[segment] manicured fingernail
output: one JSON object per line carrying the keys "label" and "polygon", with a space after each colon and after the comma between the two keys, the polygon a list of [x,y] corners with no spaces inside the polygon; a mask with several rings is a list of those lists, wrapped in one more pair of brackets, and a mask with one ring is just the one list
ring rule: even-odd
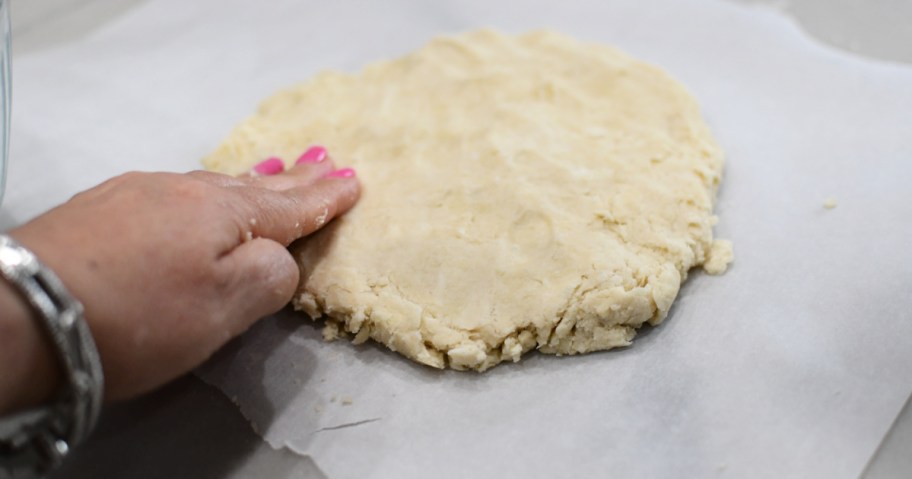
{"label": "manicured fingernail", "polygon": [[354,177],[356,174],[354,169],[350,168],[345,168],[341,169],[335,170],[326,175],[326,177],[331,178],[347,178]]}
{"label": "manicured fingernail", "polygon": [[297,160],[295,164],[310,163],[318,163],[323,161],[327,156],[327,151],[324,147],[316,145],[311,147],[302,154]]}
{"label": "manicured fingernail", "polygon": [[284,169],[284,164],[282,160],[276,157],[271,157],[257,164],[253,167],[253,171],[255,174],[267,176],[281,173]]}

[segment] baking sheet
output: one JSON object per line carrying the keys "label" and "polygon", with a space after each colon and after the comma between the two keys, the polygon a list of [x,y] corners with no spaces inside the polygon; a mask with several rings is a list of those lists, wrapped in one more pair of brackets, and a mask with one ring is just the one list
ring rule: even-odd
{"label": "baking sheet", "polygon": [[[717,236],[735,241],[736,263],[724,277],[691,276],[665,324],[642,334],[629,349],[569,358],[534,355],[518,364],[500,366],[482,375],[425,369],[377,346],[321,342],[319,328],[283,314],[260,323],[198,372],[232,398],[270,444],[310,455],[329,477],[465,477],[576,475],[635,477],[857,477],[912,389],[912,301],[907,292],[912,283],[912,187],[912,67],[856,58],[813,43],[784,17],[772,11],[709,0],[519,2],[515,1],[260,2],[164,0],[150,2],[77,41],[15,59],[13,139],[7,199],[0,220],[5,227],[21,221],[112,175],[128,170],[189,170],[265,97],[326,67],[354,71],[369,62],[414,50],[434,35],[488,25],[514,32],[548,26],[587,40],[612,44],[665,68],[692,89],[727,156],[726,177],[719,197]],[[828,196],[839,202],[833,211],[821,207]]]}

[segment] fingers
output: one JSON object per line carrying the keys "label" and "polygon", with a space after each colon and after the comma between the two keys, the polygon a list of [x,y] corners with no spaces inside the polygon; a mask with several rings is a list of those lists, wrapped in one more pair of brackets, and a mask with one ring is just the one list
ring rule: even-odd
{"label": "fingers", "polygon": [[[344,170],[337,170],[312,187],[288,190],[286,193],[308,207],[308,213],[306,217],[299,237],[309,235],[320,229],[334,218],[350,210],[360,197],[360,185],[354,175],[354,170],[346,169]],[[346,173],[346,175],[333,175],[340,172]]]}
{"label": "fingers", "polygon": [[299,156],[294,165],[286,171],[282,160],[276,157],[271,157],[256,164],[249,172],[239,177],[248,180],[250,184],[275,190],[283,190],[310,184],[334,170],[333,163],[324,147],[316,145],[309,148]]}
{"label": "fingers", "polygon": [[[324,147],[312,146],[301,155],[290,170],[282,172],[284,164],[280,159],[273,157],[258,163],[248,174],[235,178],[244,186],[236,191],[244,200],[237,219],[241,241],[263,236],[286,245],[321,228],[336,216],[350,209],[359,197],[360,189],[353,170],[349,168],[336,170]],[[207,181],[225,181],[221,178],[200,177]]]}
{"label": "fingers", "polygon": [[309,185],[278,191],[262,188],[249,188],[244,191],[246,202],[246,220],[242,219],[243,235],[250,233],[249,237],[265,237],[286,245],[321,228],[334,218],[350,209],[360,196],[360,187],[356,177],[334,177],[326,176]]}
{"label": "fingers", "polygon": [[311,185],[321,178],[332,172],[335,168],[333,162],[328,157],[324,157],[320,162],[299,162],[283,174],[257,178],[254,185],[278,191],[299,187]]}
{"label": "fingers", "polygon": [[240,278],[231,290],[233,294],[227,299],[230,303],[227,307],[230,314],[232,336],[240,334],[258,319],[278,311],[291,300],[299,281],[299,269],[290,253],[280,243],[264,238],[258,238],[241,244],[229,254],[221,259],[221,265],[231,277]]}

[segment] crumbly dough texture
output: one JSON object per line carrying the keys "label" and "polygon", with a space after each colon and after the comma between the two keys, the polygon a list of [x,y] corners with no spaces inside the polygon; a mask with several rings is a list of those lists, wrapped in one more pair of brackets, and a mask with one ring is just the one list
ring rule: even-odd
{"label": "crumbly dough texture", "polygon": [[358,206],[313,237],[292,246],[303,276],[293,305],[313,318],[326,317],[326,338],[352,334],[356,344],[371,338],[411,359],[434,367],[483,370],[536,348],[544,353],[575,354],[629,345],[640,325],[662,322],[690,269],[701,264],[710,273],[722,273],[732,257],[730,242],[713,240],[713,201],[724,161],[690,94],[664,72],[610,47],[583,43],[550,31],[514,36],[483,30],[439,39],[402,58],[373,64],[357,75],[328,71],[270,98],[203,162],[210,169],[237,175],[270,155],[292,160],[311,144],[325,144],[339,165],[355,167],[364,189]]}

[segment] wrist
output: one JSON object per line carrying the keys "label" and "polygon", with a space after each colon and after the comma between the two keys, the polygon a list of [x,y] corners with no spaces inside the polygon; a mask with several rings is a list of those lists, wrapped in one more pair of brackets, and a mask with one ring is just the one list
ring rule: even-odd
{"label": "wrist", "polygon": [[0,337],[4,338],[4,347],[0,349],[0,364],[4,370],[0,377],[0,416],[46,403],[51,399],[60,379],[60,369],[49,339],[36,318],[35,313],[17,290],[0,276]]}
{"label": "wrist", "polygon": [[96,347],[83,317],[83,305],[70,294],[57,276],[35,256],[33,252],[8,235],[0,235],[0,272],[7,283],[12,286],[35,314],[33,323],[40,323],[39,329],[48,339],[45,343],[55,354],[38,354],[41,334],[32,329],[23,327],[21,305],[10,304],[19,314],[10,316],[9,328],[20,335],[15,339],[21,344],[13,355],[19,355],[26,365],[12,368],[20,375],[25,372],[36,380],[18,380],[23,389],[7,387],[7,392],[20,390],[7,395],[10,407],[34,405],[36,399],[50,394],[49,389],[54,383],[44,366],[52,364],[51,356],[58,360],[59,370],[57,375],[65,379],[54,399],[35,411],[32,424],[25,418],[33,414],[12,416],[5,425],[0,444],[4,456],[23,467],[23,471],[42,473],[59,464],[71,448],[85,439],[94,427],[100,411],[103,387],[103,377]]}

